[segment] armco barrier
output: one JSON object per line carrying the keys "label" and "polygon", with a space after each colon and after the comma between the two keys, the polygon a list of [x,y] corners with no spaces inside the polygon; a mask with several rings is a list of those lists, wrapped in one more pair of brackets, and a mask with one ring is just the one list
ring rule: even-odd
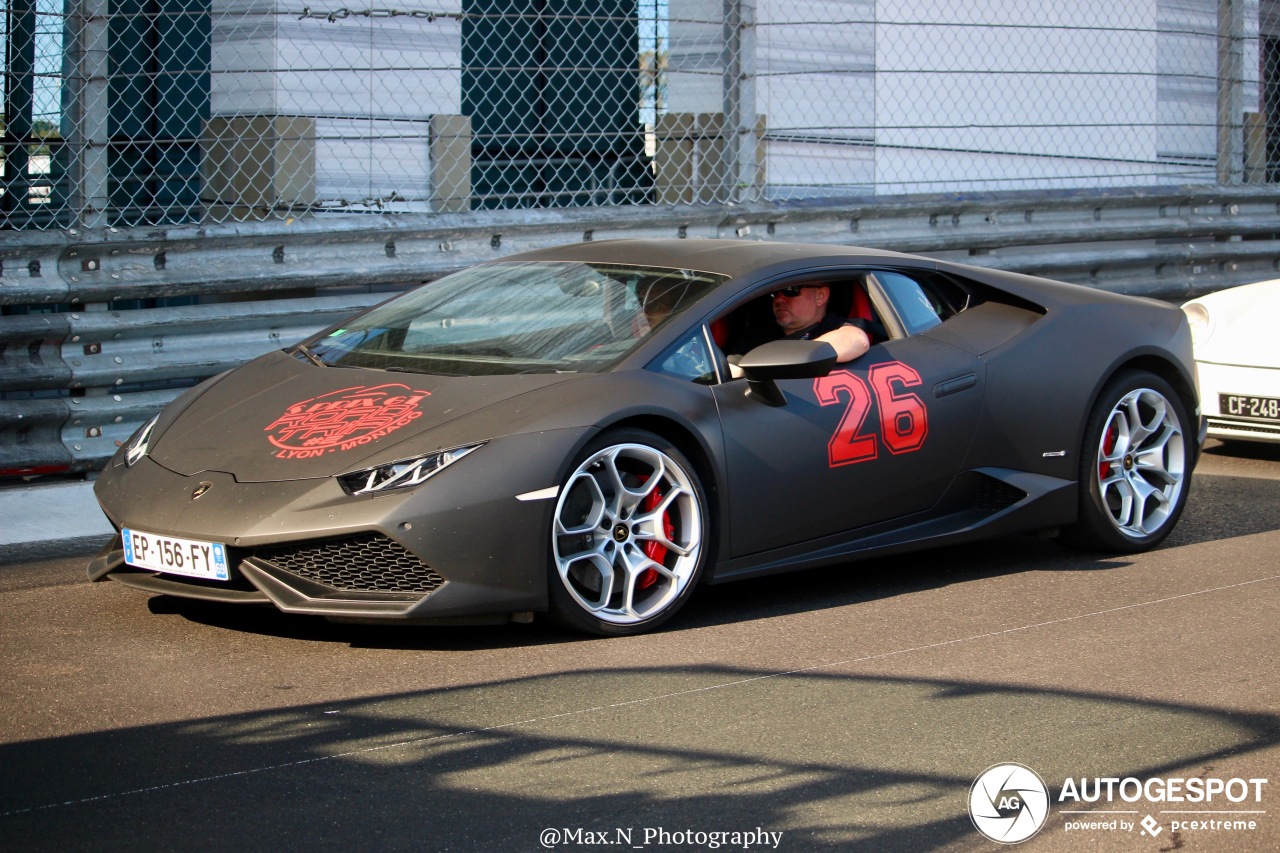
{"label": "armco barrier", "polygon": [[385,298],[385,294],[365,294],[214,304],[122,311],[76,311],[70,313],[5,317],[0,324],[0,375],[5,391],[43,392],[70,388],[71,396],[0,399],[0,474],[74,472],[97,469],[143,421],[183,390],[121,391],[168,380],[197,379],[218,374],[266,352],[283,347]]}
{"label": "armco barrier", "polygon": [[141,423],[181,393],[180,389],[89,396],[0,401],[0,470],[36,474],[89,471],[100,468],[115,451],[118,442],[124,442]]}
{"label": "armco barrier", "polygon": [[[1064,192],[870,199],[864,203],[483,212],[421,216],[317,218],[212,226],[6,233],[0,245],[0,476],[97,469],[147,416],[182,391],[155,383],[191,383],[298,340],[401,289],[478,262],[532,248],[621,237],[722,238],[860,245],[918,253],[1071,281],[1115,291],[1175,300],[1277,275],[1280,264],[1280,191],[1263,187],[1197,187],[1082,193]],[[124,309],[131,301],[194,297],[194,306]]]}

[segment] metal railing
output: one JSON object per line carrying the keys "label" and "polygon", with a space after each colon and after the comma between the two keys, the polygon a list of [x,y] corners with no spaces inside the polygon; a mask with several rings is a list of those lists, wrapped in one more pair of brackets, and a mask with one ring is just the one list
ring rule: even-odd
{"label": "metal railing", "polygon": [[1068,280],[1119,292],[1176,300],[1249,281],[1275,277],[1280,266],[1280,191],[1237,187],[1044,194],[1027,193],[870,199],[845,205],[708,205],[650,208],[641,216],[625,210],[496,211],[327,223],[267,222],[217,226],[27,232],[0,243],[0,448],[0,477],[95,471],[145,418],[196,381],[292,343],[400,290],[483,260],[543,246],[624,237],[721,238],[861,245],[910,252]]}

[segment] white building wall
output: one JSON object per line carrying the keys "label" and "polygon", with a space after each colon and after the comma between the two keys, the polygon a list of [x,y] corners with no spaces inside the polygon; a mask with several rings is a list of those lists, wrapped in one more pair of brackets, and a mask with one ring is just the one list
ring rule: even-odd
{"label": "white building wall", "polygon": [[[756,0],[755,54],[745,62],[756,83],[756,113],[766,122],[766,198],[1139,185],[1213,180],[1217,153],[1217,0],[963,0]],[[304,18],[281,0],[214,0],[212,102],[214,115],[301,115],[316,118],[316,193],[321,200],[358,201],[430,194],[427,121],[434,114],[459,114],[461,107],[461,24],[455,17]],[[666,113],[721,113],[724,109],[724,0],[668,0],[665,32],[668,50]],[[1258,110],[1258,0],[1245,0],[1243,110]],[[462,0],[407,0],[398,11],[460,13]]]}
{"label": "white building wall", "polygon": [[715,113],[723,111],[723,0],[668,0],[668,26],[669,52],[667,78],[667,110],[672,113]]}
{"label": "white building wall", "polygon": [[[766,117],[769,139],[766,151],[767,197],[799,198],[836,192],[861,194],[871,191],[875,180],[876,76],[876,0],[808,0],[796,3],[770,1],[759,3],[756,65],[758,113]],[[797,19],[810,23],[797,26]]]}
{"label": "white building wall", "polygon": [[211,107],[214,116],[247,115],[303,116],[315,119],[315,196],[323,204],[384,202],[395,191],[400,209],[417,206],[431,194],[428,123],[432,114],[459,114],[461,107],[461,23],[455,15],[461,12],[461,0],[409,0],[396,4],[397,17],[298,18],[299,7],[276,0],[213,0]]}
{"label": "white building wall", "polygon": [[276,115],[276,0],[213,0],[211,12],[211,112],[213,116]]}
{"label": "white building wall", "polygon": [[1159,57],[1160,78],[1158,86],[1160,127],[1159,155],[1168,162],[1180,164],[1189,172],[1198,165],[1216,175],[1217,69],[1217,41],[1198,32],[1216,33],[1218,0],[1161,0],[1159,25],[1162,33]]}
{"label": "white building wall", "polygon": [[1156,157],[1157,73],[1156,0],[1076,0],[1071,4],[998,0],[975,4],[941,4],[933,0],[881,0],[877,16],[876,69],[877,158],[876,189],[880,193],[929,192],[960,188],[988,190],[1151,183],[1150,165]]}
{"label": "white building wall", "polygon": [[[890,193],[1143,185],[1213,180],[1217,154],[1217,0],[1140,0],[1119,5],[1112,0],[943,2],[939,0],[756,0],[757,54],[747,63],[755,73],[758,113],[768,121],[766,197],[787,198],[873,192]],[[671,0],[671,57],[668,104],[671,112],[715,112],[723,108],[721,0]],[[1258,110],[1257,0],[1247,0],[1245,15],[1243,110]]]}

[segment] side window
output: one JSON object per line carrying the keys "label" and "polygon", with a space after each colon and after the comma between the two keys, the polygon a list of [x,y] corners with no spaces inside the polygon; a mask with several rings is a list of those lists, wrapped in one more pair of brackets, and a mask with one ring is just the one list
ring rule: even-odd
{"label": "side window", "polygon": [[[886,340],[888,336],[884,325],[868,295],[863,271],[838,270],[807,273],[770,281],[751,298],[712,323],[711,327],[716,344],[725,355],[742,355],[763,344],[783,337],[785,333],[775,312],[773,293],[816,287],[826,288],[827,294],[826,310],[837,317],[849,320],[867,333],[873,344]],[[811,318],[816,322],[823,318],[820,313]],[[798,294],[788,297],[794,299]]]}
{"label": "side window", "polygon": [[973,298],[971,292],[958,283],[945,276],[925,272],[908,274],[902,272],[881,270],[874,273],[874,277],[888,296],[905,327],[908,334],[916,334],[934,327],[947,320],[969,307]]}
{"label": "side window", "polygon": [[700,327],[688,337],[662,355],[652,366],[658,372],[678,378],[708,384],[715,383],[715,373],[714,362],[706,343],[705,336]]}
{"label": "side window", "polygon": [[875,277],[891,300],[905,327],[908,334],[917,334],[941,324],[940,308],[916,279],[900,273],[891,271],[876,271]]}

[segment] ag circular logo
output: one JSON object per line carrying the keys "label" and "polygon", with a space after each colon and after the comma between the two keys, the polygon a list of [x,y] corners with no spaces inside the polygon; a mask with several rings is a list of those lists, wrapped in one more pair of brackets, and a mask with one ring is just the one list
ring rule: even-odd
{"label": "ag circular logo", "polygon": [[1034,771],[1020,764],[1004,763],[992,766],[978,776],[970,790],[968,809],[973,825],[987,838],[1000,843],[1015,844],[1029,839],[1042,828],[1049,814],[1049,794],[1045,783]]}

